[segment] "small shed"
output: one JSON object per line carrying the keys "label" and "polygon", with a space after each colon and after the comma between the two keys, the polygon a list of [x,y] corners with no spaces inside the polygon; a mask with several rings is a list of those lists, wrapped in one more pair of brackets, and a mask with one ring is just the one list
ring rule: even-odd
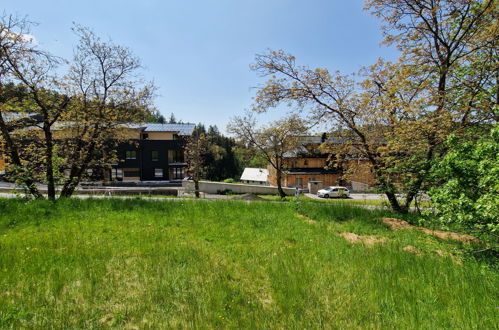
{"label": "small shed", "polygon": [[269,185],[268,181],[268,177],[269,173],[267,169],[257,168],[245,168],[240,178],[240,180],[244,183],[248,184],[263,185]]}

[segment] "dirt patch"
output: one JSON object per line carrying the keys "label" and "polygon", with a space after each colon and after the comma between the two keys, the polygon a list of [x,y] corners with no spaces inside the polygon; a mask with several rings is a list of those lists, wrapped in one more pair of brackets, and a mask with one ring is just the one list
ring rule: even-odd
{"label": "dirt patch", "polygon": [[247,193],[247,194],[240,195],[232,197],[232,199],[250,200],[253,201],[262,201],[266,200],[256,195],[251,193]]}
{"label": "dirt patch", "polygon": [[419,230],[429,235],[431,235],[445,240],[449,239],[466,243],[478,243],[481,241],[478,239],[470,235],[454,233],[455,232],[449,232],[437,230],[432,230],[425,228],[418,227],[418,231]]}
{"label": "dirt patch", "polygon": [[317,220],[312,219],[304,215],[300,214],[296,214],[297,217],[303,220],[308,223],[317,223]]}
{"label": "dirt patch", "polygon": [[447,240],[449,239],[466,243],[479,243],[480,240],[470,235],[444,231],[437,230],[433,230],[426,228],[413,226],[406,221],[400,219],[392,218],[382,218],[381,221],[395,231],[400,230],[418,230],[424,232],[425,234],[434,236],[441,239]]}
{"label": "dirt patch", "polygon": [[401,219],[393,218],[382,218],[381,221],[385,224],[389,226],[393,231],[408,229],[414,229],[415,227],[410,224],[406,221]]}
{"label": "dirt patch", "polygon": [[411,245],[409,245],[405,247],[404,246],[403,250],[410,253],[417,254],[421,254],[421,251],[415,247]]}
{"label": "dirt patch", "polygon": [[341,236],[351,243],[361,243],[367,245],[372,245],[382,243],[384,243],[387,239],[374,236],[366,236],[358,235],[354,233],[345,232],[340,234]]}

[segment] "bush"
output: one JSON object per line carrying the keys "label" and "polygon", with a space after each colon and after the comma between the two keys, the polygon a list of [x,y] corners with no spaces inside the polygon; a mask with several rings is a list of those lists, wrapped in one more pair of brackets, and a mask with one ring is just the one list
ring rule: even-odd
{"label": "bush", "polygon": [[235,183],[235,179],[231,178],[229,178],[222,181],[225,183]]}
{"label": "bush", "polygon": [[229,189],[226,189],[222,190],[217,190],[217,194],[222,195],[232,195],[236,194],[231,190]]}
{"label": "bush", "polygon": [[450,149],[448,153],[441,162],[437,164],[435,175],[446,180],[443,185],[430,191],[430,196],[436,207],[436,214],[439,220],[445,224],[457,224],[485,234],[493,234],[499,231],[499,181],[499,126],[495,125],[488,136],[471,142],[457,143],[455,137],[451,137],[446,143]]}

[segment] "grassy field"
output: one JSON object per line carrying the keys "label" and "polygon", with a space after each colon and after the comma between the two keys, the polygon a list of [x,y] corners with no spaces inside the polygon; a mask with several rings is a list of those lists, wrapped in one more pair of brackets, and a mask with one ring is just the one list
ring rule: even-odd
{"label": "grassy field", "polygon": [[[381,210],[371,211],[339,203],[248,203],[244,201],[228,201],[74,200],[51,202],[0,199],[0,328],[270,328],[425,328],[496,329],[499,316],[499,278],[496,266],[469,258],[458,251],[466,247],[464,243],[442,240],[415,230],[392,231],[377,219],[391,214]],[[354,238],[357,242],[348,242],[346,233]]]}

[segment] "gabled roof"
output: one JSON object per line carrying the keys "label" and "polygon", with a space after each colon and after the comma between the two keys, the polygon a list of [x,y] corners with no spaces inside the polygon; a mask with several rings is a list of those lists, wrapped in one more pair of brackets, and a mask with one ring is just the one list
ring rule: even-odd
{"label": "gabled roof", "polygon": [[268,177],[269,173],[267,169],[255,168],[245,168],[241,176],[240,180],[245,181],[250,181],[267,182]]}

